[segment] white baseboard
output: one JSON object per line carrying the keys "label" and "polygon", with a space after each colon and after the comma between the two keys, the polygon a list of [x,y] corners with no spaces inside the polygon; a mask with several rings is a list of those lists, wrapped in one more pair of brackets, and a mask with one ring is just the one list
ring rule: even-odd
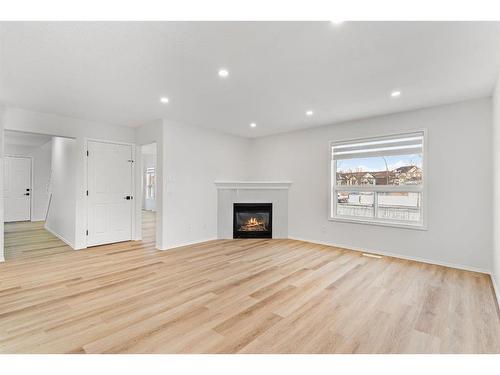
{"label": "white baseboard", "polygon": [[363,252],[382,255],[396,258],[415,261],[425,263],[469,271],[487,274],[491,275],[491,271],[485,269],[474,267],[467,266],[445,262],[432,260],[424,258],[416,257],[409,256],[395,253],[387,252],[365,248],[355,247],[348,245],[337,244],[326,242],[295,237],[288,237],[290,239],[313,243],[323,245],[342,248],[359,252]]}
{"label": "white baseboard", "polygon": [[169,246],[164,249],[159,249],[162,250],[170,250],[182,247],[194,245],[203,243],[204,242],[213,241],[218,239],[215,237],[211,238],[209,238],[205,239],[192,241],[178,244],[172,245],[174,246]]}
{"label": "white baseboard", "polygon": [[75,245],[68,240],[63,237],[51,229],[47,226],[44,227],[44,228],[59,239],[65,243],[73,249],[75,249]]}

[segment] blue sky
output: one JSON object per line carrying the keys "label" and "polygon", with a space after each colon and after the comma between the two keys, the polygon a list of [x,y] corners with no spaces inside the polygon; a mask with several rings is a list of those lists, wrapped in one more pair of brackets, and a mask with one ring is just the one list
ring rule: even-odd
{"label": "blue sky", "polygon": [[[386,166],[383,157],[372,157],[368,158],[345,159],[337,161],[337,172],[356,171],[386,171]],[[385,158],[387,162],[389,170],[392,170],[402,166],[411,165],[416,165],[421,167],[422,163],[422,155],[414,154],[412,155],[408,155],[386,156]]]}

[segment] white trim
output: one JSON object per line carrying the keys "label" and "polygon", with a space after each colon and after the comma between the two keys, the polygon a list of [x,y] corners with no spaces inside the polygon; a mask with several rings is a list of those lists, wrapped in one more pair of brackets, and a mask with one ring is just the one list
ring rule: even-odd
{"label": "white trim", "polygon": [[[363,142],[352,144],[352,141],[341,141],[335,143],[337,144],[331,148],[336,149],[340,149],[350,147],[360,147],[372,145],[392,143],[395,143],[403,141],[404,142],[416,140],[421,140],[421,136],[415,136],[413,137],[402,138],[393,139],[389,139],[376,141],[372,141],[368,140],[365,142]],[[417,133],[418,131],[414,132]],[[357,142],[357,140],[354,141]],[[405,133],[400,133],[403,134]]]}
{"label": "white trim", "polygon": [[332,187],[334,191],[362,192],[417,192],[422,193],[424,189],[422,185],[373,185],[368,184],[364,185],[344,185]]}
{"label": "white trim", "polygon": [[57,233],[55,232],[46,225],[43,227],[49,232],[65,243],[69,246],[74,250],[76,250],[75,245],[68,240],[63,237]]}
{"label": "white trim", "polygon": [[396,137],[416,133],[423,132],[427,132],[427,128],[418,128],[416,129],[409,129],[404,131],[400,131],[387,133],[382,134],[378,133],[371,136],[367,136],[351,138],[347,138],[331,141],[330,140],[330,144],[334,143],[337,145],[344,143],[360,142],[367,141],[371,141],[378,138],[383,138]]}
{"label": "white trim", "polygon": [[217,189],[278,189],[282,190],[289,189],[292,182],[288,181],[215,181],[215,186],[216,184]]}
{"label": "white trim", "polygon": [[85,137],[82,139],[84,139],[86,146],[89,141],[103,143],[105,143],[121,145],[125,145],[134,146],[137,144],[129,142],[114,141],[105,139],[93,138]]}
{"label": "white trim", "polygon": [[495,296],[497,301],[497,304],[500,308],[500,290],[498,284],[496,283],[496,279],[493,273],[490,274],[492,284],[493,286]]}
{"label": "white trim", "polygon": [[428,227],[417,222],[416,224],[406,223],[402,223],[404,222],[399,223],[395,221],[385,221],[374,219],[363,219],[362,217],[358,218],[342,217],[332,217],[328,218],[329,221],[338,222],[353,223],[365,225],[373,225],[378,226],[391,227],[405,229],[410,229],[414,230],[427,231]]}
{"label": "white trim", "polygon": [[491,271],[486,269],[445,262],[432,260],[424,258],[416,257],[409,256],[400,254],[365,248],[358,247],[354,247],[350,245],[335,244],[327,242],[307,239],[296,237],[288,237],[292,240],[295,240],[334,247],[336,247],[352,251],[375,254],[401,259],[414,261],[424,263],[442,266],[452,268],[481,273],[491,275]]}
{"label": "white trim", "polygon": [[167,247],[164,249],[158,249],[161,250],[171,250],[187,246],[190,246],[207,242],[212,241],[218,240],[218,238],[216,237],[211,237],[213,238],[209,238],[200,240],[191,241],[179,244],[174,245],[169,247]]}

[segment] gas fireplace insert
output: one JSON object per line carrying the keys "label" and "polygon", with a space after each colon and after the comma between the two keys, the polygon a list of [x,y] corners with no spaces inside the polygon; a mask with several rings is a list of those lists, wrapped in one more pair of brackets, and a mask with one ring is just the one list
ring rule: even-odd
{"label": "gas fireplace insert", "polygon": [[272,238],[272,203],[234,203],[233,208],[233,238]]}

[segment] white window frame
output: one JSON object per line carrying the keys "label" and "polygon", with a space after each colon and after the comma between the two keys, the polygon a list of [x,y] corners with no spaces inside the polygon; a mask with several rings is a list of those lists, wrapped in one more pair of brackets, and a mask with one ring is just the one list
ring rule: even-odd
{"label": "white window frame", "polygon": [[[427,210],[428,212],[427,198],[428,194],[427,189],[428,173],[427,162],[428,154],[427,139],[428,131],[425,129],[410,130],[399,133],[392,133],[370,137],[356,138],[341,140],[330,141],[328,149],[329,171],[329,196],[328,219],[331,221],[372,225],[402,228],[420,230],[427,230]],[[345,143],[361,142],[366,141],[368,142],[385,139],[389,137],[410,135],[419,132],[423,134],[422,161],[422,183],[419,185],[361,185],[337,186],[336,181],[336,166],[337,160],[334,159],[332,153],[332,147]],[[421,199],[421,220],[415,223],[383,219],[377,218],[377,205],[378,203],[377,194],[386,192],[419,192]],[[374,218],[353,217],[341,216],[337,216],[337,193],[341,191],[356,192],[374,192]]]}

